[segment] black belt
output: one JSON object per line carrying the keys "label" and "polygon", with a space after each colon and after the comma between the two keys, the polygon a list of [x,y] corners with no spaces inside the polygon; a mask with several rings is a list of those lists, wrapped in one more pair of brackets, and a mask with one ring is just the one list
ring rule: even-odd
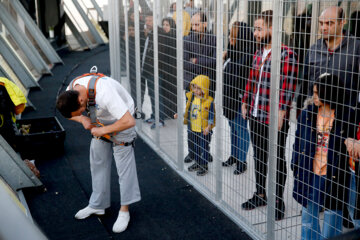
{"label": "black belt", "polygon": [[[106,142],[111,143],[115,145],[126,146],[131,146],[135,147],[135,142],[136,138],[132,139],[134,140],[130,142],[123,142],[115,143],[106,138],[102,137],[98,138],[99,139]],[[92,138],[97,138],[97,137],[92,136],[94,137]]]}

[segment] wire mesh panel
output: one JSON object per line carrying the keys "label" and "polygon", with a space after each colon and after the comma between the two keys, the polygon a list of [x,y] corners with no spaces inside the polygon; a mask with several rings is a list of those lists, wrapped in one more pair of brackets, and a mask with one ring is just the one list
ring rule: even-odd
{"label": "wire mesh panel", "polygon": [[[319,1],[292,0],[236,1],[230,0],[221,2],[208,0],[180,1],[172,2],[157,0],[159,2],[138,1],[141,8],[134,10],[140,12],[140,58],[135,59],[136,45],[131,33],[133,9],[129,8],[128,34],[130,79],[132,95],[136,94],[136,61],[140,60],[141,81],[140,100],[147,118],[139,133],[148,138],[171,164],[176,163],[178,172],[220,208],[255,239],[314,239],[327,238],[348,232],[352,224],[359,228],[358,201],[359,170],[358,162],[360,145],[357,134],[359,122],[356,112],[359,100],[360,42],[359,17],[360,5],[358,1]],[[178,159],[179,151],[184,152],[184,158]]]}

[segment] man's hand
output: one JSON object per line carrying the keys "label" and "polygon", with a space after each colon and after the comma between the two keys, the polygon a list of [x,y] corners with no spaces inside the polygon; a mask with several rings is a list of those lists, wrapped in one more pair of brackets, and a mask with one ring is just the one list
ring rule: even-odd
{"label": "man's hand", "polygon": [[196,64],[197,60],[196,58],[190,58],[190,61],[194,64]]}
{"label": "man's hand", "polygon": [[203,131],[203,133],[205,136],[208,135],[211,130],[211,125],[208,125]]}
{"label": "man's hand", "polygon": [[224,51],[222,56],[223,60],[224,62],[227,56],[227,51]]}
{"label": "man's hand", "polygon": [[176,112],[174,115],[174,119],[177,119],[178,118],[178,114]]}
{"label": "man's hand", "polygon": [[358,161],[358,160],[360,156],[360,141],[352,138],[348,138],[345,140],[345,144],[347,148],[347,150],[349,154],[353,159],[354,160]]}
{"label": "man's hand", "polygon": [[278,130],[279,132],[282,128],[284,121],[283,121],[286,114],[286,111],[284,110],[279,110],[278,115]]}
{"label": "man's hand", "polygon": [[104,127],[93,127],[91,130],[91,134],[96,137],[100,137],[106,134],[104,131]]}
{"label": "man's hand", "polygon": [[243,119],[246,119],[247,115],[247,107],[246,103],[243,103],[241,107],[241,111]]}

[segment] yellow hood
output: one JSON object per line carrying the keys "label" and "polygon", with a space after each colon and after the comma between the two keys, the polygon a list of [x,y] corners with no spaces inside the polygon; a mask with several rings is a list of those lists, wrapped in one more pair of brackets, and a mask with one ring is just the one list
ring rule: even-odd
{"label": "yellow hood", "polygon": [[[202,90],[204,94],[204,98],[207,98],[209,95],[210,80],[208,76],[202,75],[198,75],[198,76],[194,78],[191,82],[191,84],[195,84],[199,86]],[[192,89],[191,90],[192,92]]]}
{"label": "yellow hood", "polygon": [[20,88],[16,86],[16,84],[5,78],[1,77],[0,78],[0,84],[5,86],[6,89],[11,99],[14,104],[16,109],[15,110],[16,114],[17,114],[21,113],[24,109],[27,102],[26,98],[24,94],[20,89]]}

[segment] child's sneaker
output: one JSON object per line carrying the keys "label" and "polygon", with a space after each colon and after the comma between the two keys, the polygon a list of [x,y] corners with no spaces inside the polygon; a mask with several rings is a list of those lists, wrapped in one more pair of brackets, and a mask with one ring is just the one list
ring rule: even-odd
{"label": "child's sneaker", "polygon": [[155,119],[151,117],[147,119],[143,122],[150,124],[155,123]]}
{"label": "child's sneaker", "polygon": [[200,166],[200,170],[197,171],[197,176],[203,176],[207,174],[208,172],[208,166]]}
{"label": "child's sneaker", "polygon": [[197,171],[201,169],[200,167],[201,166],[196,163],[194,163],[194,164],[189,167],[188,168],[189,173],[190,172]]}

